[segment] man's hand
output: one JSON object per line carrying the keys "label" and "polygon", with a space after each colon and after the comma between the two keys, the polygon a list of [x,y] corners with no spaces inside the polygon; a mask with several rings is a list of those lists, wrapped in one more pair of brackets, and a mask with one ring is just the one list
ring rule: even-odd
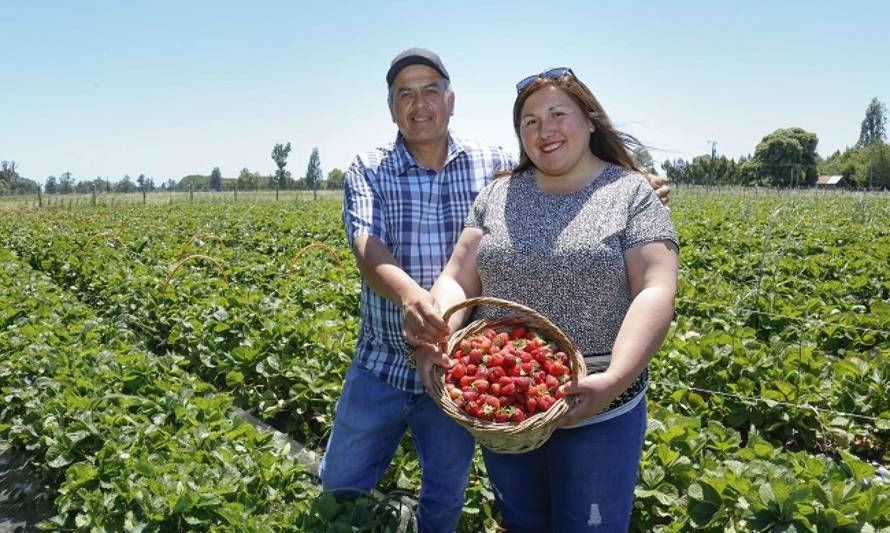
{"label": "man's hand", "polygon": [[661,176],[655,174],[645,173],[650,185],[655,191],[656,195],[665,206],[668,204],[669,200],[670,189],[667,184],[667,179]]}
{"label": "man's hand", "polygon": [[403,328],[403,336],[408,345],[417,346],[428,343],[434,345],[449,334],[449,329],[443,318],[438,304],[428,291],[418,291],[403,301],[402,310],[404,315]]}
{"label": "man's hand", "polygon": [[416,367],[424,387],[428,394],[433,390],[432,385],[434,367],[439,366],[444,368],[448,368],[450,364],[449,360],[435,345],[427,344],[423,344],[416,347],[415,352]]}

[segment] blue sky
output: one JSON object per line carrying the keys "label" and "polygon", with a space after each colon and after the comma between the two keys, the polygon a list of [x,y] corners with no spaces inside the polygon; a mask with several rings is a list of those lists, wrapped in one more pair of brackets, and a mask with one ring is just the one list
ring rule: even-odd
{"label": "blue sky", "polygon": [[451,129],[463,136],[516,149],[510,116],[516,80],[551,66],[570,66],[592,89],[615,123],[648,145],[655,160],[690,158],[710,151],[708,141],[716,141],[718,152],[734,157],[751,153],[762,137],[777,128],[799,126],[817,134],[823,156],[856,142],[865,108],[873,96],[890,105],[890,3],[877,1],[615,2],[584,1],[440,2],[302,2],[42,1],[0,0],[0,63],[6,78],[0,86],[0,159],[18,161],[20,174],[39,181],[69,171],[78,179],[147,175],[158,182],[220,167],[225,177],[236,177],[242,167],[269,174],[275,166],[269,155],[275,142],[292,142],[288,169],[302,177],[313,147],[319,147],[323,171],[347,167],[356,152],[391,141],[396,131],[386,107],[385,72],[392,57],[407,46],[424,46],[439,52],[449,70],[457,100]]}

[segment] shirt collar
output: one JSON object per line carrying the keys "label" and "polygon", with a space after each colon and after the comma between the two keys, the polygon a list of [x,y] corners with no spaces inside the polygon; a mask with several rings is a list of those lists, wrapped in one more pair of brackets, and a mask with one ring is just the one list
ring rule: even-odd
{"label": "shirt collar", "polygon": [[[398,131],[395,143],[395,153],[396,155],[394,169],[397,174],[403,174],[408,170],[412,168],[421,168],[413,156],[408,150],[404,143],[403,135]],[[443,169],[461,154],[467,152],[467,149],[464,142],[457,137],[449,130],[448,135],[448,146],[446,158]]]}

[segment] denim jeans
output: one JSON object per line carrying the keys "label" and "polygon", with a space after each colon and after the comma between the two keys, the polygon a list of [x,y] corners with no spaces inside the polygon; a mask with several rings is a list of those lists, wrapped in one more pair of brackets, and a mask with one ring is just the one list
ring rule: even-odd
{"label": "denim jeans", "polygon": [[337,495],[348,495],[372,490],[389,465],[405,431],[410,427],[419,458],[422,477],[417,517],[418,531],[425,532],[455,532],[463,506],[468,476],[474,452],[474,440],[468,432],[445,415],[426,393],[414,394],[390,386],[368,371],[353,364],[348,371],[340,399],[337,405],[333,429],[319,470],[323,488]]}
{"label": "denim jeans", "polygon": [[638,468],[646,423],[646,402],[644,397],[635,408],[613,419],[573,429],[560,429],[540,448],[524,454],[498,454],[482,448],[485,464],[509,533],[532,532],[536,533],[617,532],[624,533],[628,531]]}

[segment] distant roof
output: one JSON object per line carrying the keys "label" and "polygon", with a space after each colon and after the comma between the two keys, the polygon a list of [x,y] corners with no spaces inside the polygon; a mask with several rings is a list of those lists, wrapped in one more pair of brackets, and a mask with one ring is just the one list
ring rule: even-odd
{"label": "distant roof", "polygon": [[843,175],[835,175],[831,176],[818,176],[816,183],[818,185],[835,185],[839,183],[843,179]]}

